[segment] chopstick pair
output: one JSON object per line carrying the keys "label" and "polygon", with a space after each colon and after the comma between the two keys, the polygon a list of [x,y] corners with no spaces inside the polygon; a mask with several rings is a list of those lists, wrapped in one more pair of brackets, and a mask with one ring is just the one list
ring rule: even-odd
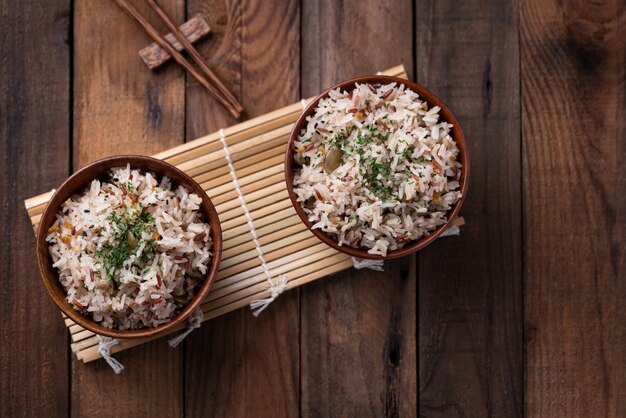
{"label": "chopstick pair", "polygon": [[[145,17],[126,0],[114,0],[127,14],[134,18],[152,39],[158,44],[177,62],[183,67],[203,86],[208,90],[210,94],[228,110],[235,118],[239,118],[242,111],[243,107],[233,95],[210,69],[202,57],[199,53],[183,34],[157,2],[156,0],[145,0],[163,21],[172,34],[189,54],[193,60],[200,68],[204,74],[201,73],[178,52],[158,31]],[[210,84],[209,80],[215,84]]]}

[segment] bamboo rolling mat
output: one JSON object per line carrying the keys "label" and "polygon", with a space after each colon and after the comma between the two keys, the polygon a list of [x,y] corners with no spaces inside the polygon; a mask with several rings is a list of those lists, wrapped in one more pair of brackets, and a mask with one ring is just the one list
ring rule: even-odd
{"label": "bamboo rolling mat", "polygon": [[[331,248],[313,235],[300,220],[290,202],[284,183],[283,164],[285,147],[293,124],[303,110],[300,102],[224,129],[225,136],[244,197],[251,214],[268,266],[274,275],[285,274],[289,280],[286,289],[291,289],[323,277],[352,267],[352,258]],[[205,321],[246,306],[252,301],[268,297],[267,284],[237,192],[234,187],[218,131],[153,156],[176,166],[187,173],[204,188],[215,206],[221,222],[223,234],[223,254],[218,275],[210,292],[201,306]],[[81,361],[89,362],[100,358],[97,336],[64,316],[65,323],[71,334],[71,349]],[[54,192],[49,192],[26,200],[25,204],[35,232],[45,206]],[[110,352],[115,353],[162,336],[141,339],[121,340]],[[404,66],[397,66],[381,73],[406,78]],[[167,333],[175,333],[185,328],[185,323]]]}

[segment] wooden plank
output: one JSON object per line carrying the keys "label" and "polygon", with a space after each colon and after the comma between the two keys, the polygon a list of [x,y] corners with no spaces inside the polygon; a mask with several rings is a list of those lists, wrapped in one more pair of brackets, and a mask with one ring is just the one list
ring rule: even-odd
{"label": "wooden plank", "polygon": [[[137,51],[151,41],[139,26],[111,1],[93,2],[84,0],[75,2],[74,119],[74,164],[75,168],[106,155],[126,153],[152,154],[181,143],[184,137],[184,74],[177,66],[170,66],[157,74],[147,70],[137,55]],[[75,358],[72,362],[72,416],[183,416],[182,384],[183,362],[180,350],[172,350],[165,340],[158,340],[115,356],[127,367],[119,376],[115,376],[107,364],[101,361],[86,365]],[[184,0],[162,1],[163,6],[178,23],[184,20]],[[149,15],[152,22],[159,22],[143,2],[135,2],[136,6]],[[167,31],[161,26],[162,34]]]}
{"label": "wooden plank", "polygon": [[40,1],[3,2],[0,8],[0,153],[2,160],[0,167],[0,237],[2,244],[0,248],[2,285],[0,289],[0,371],[0,416],[7,417],[29,416],[66,416],[69,410],[68,341],[67,333],[56,307],[49,299],[40,281],[35,261],[35,243],[31,225],[24,208],[23,199],[55,186],[68,175],[69,157],[68,151],[70,119],[68,113],[70,93],[69,82],[70,67],[69,24],[71,13],[71,2],[66,0],[38,2]]}
{"label": "wooden plank", "polygon": [[522,122],[524,187],[525,316],[527,346],[526,413],[528,417],[578,417],[587,416],[626,417],[626,277],[624,268],[626,231],[626,199],[623,194],[626,187],[626,103],[625,99],[626,45],[623,1],[607,1],[602,4],[531,0],[522,3],[521,16]]}
{"label": "wooden plank", "polygon": [[521,218],[520,120],[519,97],[517,4],[514,0],[475,2],[437,1],[417,2],[416,15],[416,59],[417,81],[431,89],[452,109],[462,126],[470,148],[471,174],[469,193],[462,211],[468,222],[459,238],[440,239],[419,254],[419,303],[420,413],[424,416],[491,416],[522,417],[523,411],[522,251]]}
{"label": "wooden plank", "polygon": [[[416,262],[413,257],[387,263],[386,272],[358,271],[352,269],[301,288],[301,397],[301,416],[413,416],[416,409],[416,332],[415,328],[416,278],[411,266]],[[303,97],[315,95],[332,84],[362,74],[371,74],[402,61],[412,71],[412,1],[381,1],[337,2],[329,0],[303,1],[302,28],[303,47],[302,76]]]}
{"label": "wooden plank", "polygon": [[[208,410],[212,416],[244,417],[249,415],[281,417],[297,416],[299,408],[298,388],[299,384],[299,341],[298,290],[283,293],[259,318],[254,318],[248,307],[212,320],[190,335],[185,344],[186,369],[185,376],[185,411],[187,416],[206,416]],[[298,36],[299,8],[297,1],[264,2],[259,0],[244,3],[239,1],[226,2],[189,0],[188,13],[202,12],[208,18],[214,34],[200,49],[204,56],[209,57],[209,64],[241,100],[246,110],[245,117],[253,117],[294,102],[298,99],[299,40]],[[207,134],[235,122],[199,88],[195,81],[188,80],[188,98],[187,137],[192,138]]]}

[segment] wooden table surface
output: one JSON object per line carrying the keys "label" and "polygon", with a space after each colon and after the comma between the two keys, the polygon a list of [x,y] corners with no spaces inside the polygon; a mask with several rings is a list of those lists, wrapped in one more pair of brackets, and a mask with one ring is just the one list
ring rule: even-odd
{"label": "wooden table surface", "polygon": [[35,242],[22,199],[53,188],[74,170],[99,157],[119,153],[154,153],[236,122],[175,64],[154,73],[146,69],[136,53],[150,41],[140,28],[109,0],[4,0],[0,2],[0,199],[0,278],[0,416],[108,416],[339,417],[358,416],[487,417],[626,417],[626,163],[626,5],[624,1],[498,0],[302,0],[163,0],[162,4],[178,23],[200,11],[208,18],[213,34],[199,44],[204,57],[247,107],[246,119],[317,93],[334,82],[404,63],[412,78],[436,92],[457,115],[468,139],[472,162],[471,187],[462,213],[468,222],[460,237],[441,239],[416,256],[388,264],[385,273],[350,270],[284,294],[256,320],[247,308],[207,322],[175,350],[162,339],[116,355],[127,368],[117,377],[102,360],[85,365],[70,355],[68,333],[39,281],[34,258]]}

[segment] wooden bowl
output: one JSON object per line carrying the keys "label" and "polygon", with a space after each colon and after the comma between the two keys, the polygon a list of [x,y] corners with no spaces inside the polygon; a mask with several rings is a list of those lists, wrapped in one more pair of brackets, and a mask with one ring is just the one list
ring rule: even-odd
{"label": "wooden bowl", "polygon": [[[220,261],[222,249],[222,237],[219,219],[213,204],[202,188],[190,177],[172,165],[151,157],[132,155],[125,155],[105,158],[90,164],[79,170],[66,180],[56,191],[48,203],[42,215],[37,232],[37,261],[43,283],[49,295],[54,302],[68,317],[81,326],[97,334],[117,338],[139,338],[157,335],[165,332],[184,322],[206,297],[215,279]],[[58,278],[58,273],[53,266],[46,237],[62,204],[73,195],[83,192],[92,180],[97,178],[103,180],[108,179],[108,172],[111,168],[126,166],[128,163],[132,168],[155,173],[160,178],[165,175],[170,178],[173,185],[181,185],[191,192],[197,194],[202,200],[201,209],[210,225],[213,242],[211,264],[208,272],[198,292],[186,307],[168,323],[155,327],[150,327],[134,330],[119,330],[105,327],[76,311],[66,299],[66,293]]]}
{"label": "wooden bowl", "polygon": [[[394,259],[408,255],[424,248],[438,238],[457,216],[464,201],[467,193],[469,173],[469,158],[465,138],[458,122],[452,113],[444,103],[431,92],[414,82],[396,77],[380,75],[359,77],[334,85],[319,95],[307,106],[294,124],[287,146],[285,158],[285,175],[287,190],[293,206],[298,215],[311,232],[326,244],[339,251],[355,257],[370,259]],[[386,257],[378,255],[369,254],[366,249],[358,249],[347,246],[339,246],[335,240],[319,229],[312,229],[312,224],[308,219],[306,214],[302,208],[293,189],[294,164],[292,143],[296,140],[301,129],[306,128],[307,118],[313,114],[320,100],[327,97],[330,91],[338,88],[342,91],[349,91],[353,89],[356,83],[363,84],[388,84],[393,82],[402,84],[419,94],[420,98],[428,103],[429,107],[437,106],[441,107],[440,119],[453,125],[451,136],[456,142],[459,149],[459,160],[462,165],[460,183],[461,198],[448,213],[448,223],[439,226],[428,235],[400,249],[388,252]]]}

